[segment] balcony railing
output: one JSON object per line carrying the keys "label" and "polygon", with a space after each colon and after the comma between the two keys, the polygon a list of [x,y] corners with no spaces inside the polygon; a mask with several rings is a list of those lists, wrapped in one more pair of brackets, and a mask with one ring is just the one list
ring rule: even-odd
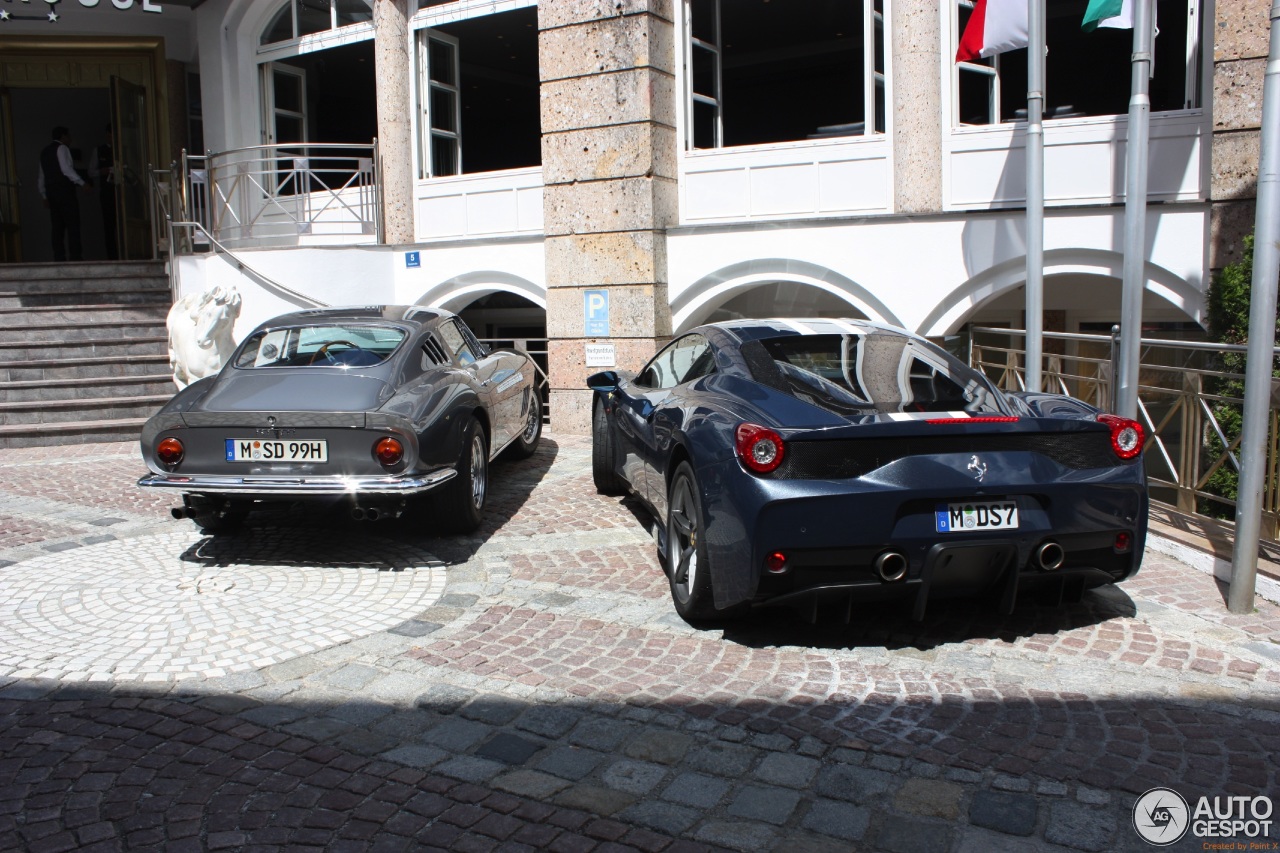
{"label": "balcony railing", "polygon": [[[365,145],[324,143],[263,145],[202,156],[183,154],[181,163],[174,166],[178,199],[172,211],[173,219],[198,222],[219,243],[234,248],[253,246],[283,246],[340,239],[345,242],[372,242],[378,239],[381,225],[376,172],[377,142]],[[190,241],[176,248],[181,252],[197,248],[199,228],[184,236]]]}
{"label": "balcony railing", "polygon": [[[1224,352],[1246,352],[1247,347],[1222,344],[1142,338],[1139,377],[1139,417],[1148,433],[1144,457],[1152,499],[1184,513],[1219,519],[1234,519],[1235,500],[1214,484],[1220,471],[1240,472],[1239,435],[1230,435],[1222,420],[1242,411],[1243,400],[1222,391],[1229,382],[1243,383],[1243,374],[1226,371],[1221,357]],[[1114,410],[1114,382],[1118,344],[1117,333],[1111,336],[1045,332],[1044,336],[1045,362],[1042,371],[1044,390],[1072,395],[1102,409]],[[971,329],[970,363],[1007,390],[1025,390],[1025,331],[980,327]],[[1275,540],[1280,516],[1280,383],[1273,379],[1262,508],[1262,537]]]}

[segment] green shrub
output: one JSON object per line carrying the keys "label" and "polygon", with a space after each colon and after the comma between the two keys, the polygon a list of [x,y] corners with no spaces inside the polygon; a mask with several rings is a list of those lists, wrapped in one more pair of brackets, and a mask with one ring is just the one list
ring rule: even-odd
{"label": "green shrub", "polygon": [[[1223,343],[1243,345],[1247,343],[1250,318],[1250,306],[1254,253],[1254,239],[1252,235],[1244,237],[1244,251],[1240,260],[1223,268],[1212,280],[1208,295],[1207,311],[1210,337],[1214,340]],[[1207,482],[1204,491],[1235,502],[1238,492],[1238,475],[1229,462],[1218,469]],[[1242,405],[1235,403],[1217,403],[1212,409],[1224,434],[1233,443],[1239,438],[1242,426]],[[1244,387],[1243,379],[1222,378],[1206,388],[1212,394],[1239,399],[1243,397]],[[1203,498],[1199,503],[1201,513],[1222,518],[1235,517],[1232,505]],[[1228,373],[1244,375],[1246,361],[1244,353],[1225,352],[1221,354],[1222,369]],[[1216,459],[1222,453],[1223,445],[1212,429],[1206,430],[1204,459]],[[1273,375],[1280,376],[1280,362],[1273,366]],[[1280,329],[1280,311],[1276,323]]]}

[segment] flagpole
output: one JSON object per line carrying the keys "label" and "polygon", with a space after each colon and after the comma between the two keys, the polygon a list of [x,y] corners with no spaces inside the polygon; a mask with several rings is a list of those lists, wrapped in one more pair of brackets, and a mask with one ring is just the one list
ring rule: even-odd
{"label": "flagpole", "polygon": [[1280,167],[1280,0],[1273,0],[1270,12],[1269,58],[1264,78],[1260,157],[1258,173],[1254,260],[1251,283],[1250,314],[1243,409],[1239,483],[1228,607],[1233,614],[1250,613],[1254,607],[1262,507],[1266,473],[1266,451],[1270,403],[1273,392],[1272,372],[1277,298],[1277,277],[1280,270]]}
{"label": "flagpole", "polygon": [[1126,190],[1122,279],[1121,332],[1116,399],[1117,414],[1134,419],[1138,419],[1138,390],[1143,291],[1145,284],[1145,238],[1150,110],[1149,87],[1152,58],[1152,0],[1133,0],[1133,43],[1131,96],[1129,105],[1126,159]]}
{"label": "flagpole", "polygon": [[1028,0],[1028,88],[1026,154],[1027,233],[1026,242],[1026,279],[1025,292],[1026,310],[1025,385],[1027,391],[1042,391],[1043,279],[1044,215],[1043,119],[1045,48],[1046,39],[1044,0]]}

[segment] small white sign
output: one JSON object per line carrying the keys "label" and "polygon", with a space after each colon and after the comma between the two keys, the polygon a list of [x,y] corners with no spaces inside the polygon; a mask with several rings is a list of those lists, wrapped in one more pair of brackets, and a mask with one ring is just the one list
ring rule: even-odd
{"label": "small white sign", "polygon": [[616,352],[614,344],[585,344],[585,358],[587,367],[611,367],[616,366]]}

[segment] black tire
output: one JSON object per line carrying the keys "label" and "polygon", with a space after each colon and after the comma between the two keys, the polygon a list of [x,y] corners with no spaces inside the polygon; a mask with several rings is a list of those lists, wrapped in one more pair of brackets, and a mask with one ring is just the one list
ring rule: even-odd
{"label": "black tire", "polygon": [[488,475],[488,445],[483,429],[477,419],[472,418],[464,430],[462,447],[455,477],[442,487],[435,503],[442,530],[452,533],[468,533],[475,530],[481,523],[487,497]]}
{"label": "black tire", "polygon": [[249,506],[244,502],[188,495],[183,498],[186,515],[206,534],[215,535],[234,533],[242,527],[249,513]]}
{"label": "black tire", "polygon": [[616,496],[625,494],[627,490],[626,481],[615,472],[616,455],[615,438],[602,402],[597,400],[593,408],[592,427],[592,470],[593,480],[597,490],[600,494]]}
{"label": "black tire", "polygon": [[520,435],[509,445],[504,455],[511,459],[527,459],[535,453],[540,442],[543,425],[541,397],[534,391],[531,395],[529,410],[524,426]]}
{"label": "black tire", "polygon": [[682,618],[691,624],[722,620],[729,615],[715,610],[710,563],[706,546],[699,488],[692,466],[687,462],[681,462],[672,477],[668,497],[667,512],[665,564],[675,609]]}

